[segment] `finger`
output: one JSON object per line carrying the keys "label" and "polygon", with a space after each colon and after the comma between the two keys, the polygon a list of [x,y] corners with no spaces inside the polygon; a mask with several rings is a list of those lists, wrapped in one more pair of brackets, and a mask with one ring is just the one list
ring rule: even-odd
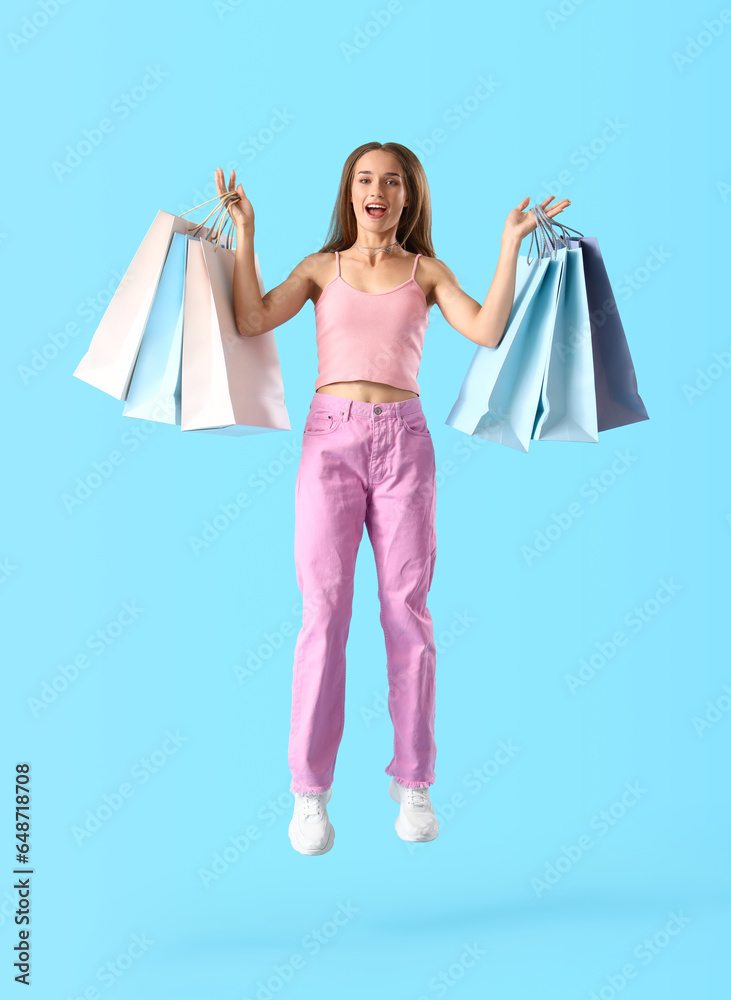
{"label": "finger", "polygon": [[571,203],[568,199],[564,199],[560,202],[556,203],[547,213],[548,217],[553,217],[560,212]]}
{"label": "finger", "polygon": [[555,196],[551,196],[547,198],[541,203],[541,207],[545,209],[549,202],[552,201]]}
{"label": "finger", "polygon": [[217,193],[220,195],[224,195],[226,192],[226,187],[225,176],[222,168],[218,168],[216,172],[216,179]]}

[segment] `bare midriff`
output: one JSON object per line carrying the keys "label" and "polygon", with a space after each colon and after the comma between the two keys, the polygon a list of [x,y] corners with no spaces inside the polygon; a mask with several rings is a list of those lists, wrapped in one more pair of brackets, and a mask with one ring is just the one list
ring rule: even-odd
{"label": "bare midriff", "polygon": [[362,380],[329,383],[318,388],[315,392],[348,398],[354,400],[377,404],[396,401],[402,401],[419,395],[415,392],[382,383]]}

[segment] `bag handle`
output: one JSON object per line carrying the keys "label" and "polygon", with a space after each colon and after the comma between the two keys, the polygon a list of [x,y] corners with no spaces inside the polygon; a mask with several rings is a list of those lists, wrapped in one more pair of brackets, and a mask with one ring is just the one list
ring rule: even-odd
{"label": "bag handle", "polygon": [[[531,234],[531,240],[526,259],[526,263],[530,266],[531,262],[530,255],[534,237],[536,241],[537,260],[541,258],[549,251],[549,241],[551,246],[550,255],[552,259],[556,259],[559,247],[557,239],[550,226],[547,226],[542,216],[537,213],[533,214],[537,224],[535,229]],[[538,236],[540,232],[540,243]],[[545,237],[548,236],[548,243]]]}
{"label": "bag handle", "polygon": [[570,237],[566,236],[567,229],[577,234],[582,238],[584,234],[563,223],[556,218],[549,217],[541,205],[537,204],[532,207],[532,210],[537,219],[540,218],[544,227],[553,231],[554,226],[561,230],[561,238],[566,246]]}
{"label": "bag handle", "polygon": [[[213,201],[219,201],[220,206],[216,217],[208,230],[207,236],[200,238],[205,238],[210,242],[214,242],[214,251],[218,249],[226,224],[230,223],[232,229],[225,238],[230,247],[235,229],[232,218],[228,210],[228,202],[240,200],[239,195],[235,192],[229,191],[222,195],[220,194],[181,213],[181,217]],[[197,236],[199,231],[216,211],[215,206],[200,224],[193,224],[189,227],[190,235]],[[215,234],[215,239],[211,239],[212,234]]]}

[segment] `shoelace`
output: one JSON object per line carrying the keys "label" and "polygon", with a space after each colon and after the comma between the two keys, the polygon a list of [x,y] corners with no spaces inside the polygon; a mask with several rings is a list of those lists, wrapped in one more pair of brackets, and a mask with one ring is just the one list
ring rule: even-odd
{"label": "shoelace", "polygon": [[304,795],[303,804],[303,808],[304,818],[308,820],[311,816],[318,820],[322,818],[322,807],[319,795],[312,794]]}
{"label": "shoelace", "polygon": [[428,800],[428,790],[424,788],[407,788],[407,805],[416,807],[417,808],[426,808]]}

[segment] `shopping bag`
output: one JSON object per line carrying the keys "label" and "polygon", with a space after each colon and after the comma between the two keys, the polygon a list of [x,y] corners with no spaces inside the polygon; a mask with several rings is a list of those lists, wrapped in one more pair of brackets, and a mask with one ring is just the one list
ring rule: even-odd
{"label": "shopping bag", "polygon": [[544,276],[517,332],[514,343],[501,368],[489,401],[489,410],[481,420],[475,432],[477,436],[527,453],[535,424],[554,329],[559,293],[565,271],[566,249],[561,249],[546,260]]}
{"label": "shopping bag", "polygon": [[[244,337],[237,330],[233,304],[233,278],[235,250],[215,246],[207,241],[189,239],[187,243],[183,317],[181,410],[181,427],[183,431],[208,430],[214,433],[241,435],[291,429],[285,402],[280,365],[273,330],[254,337]],[[257,254],[255,268],[261,296],[265,294]]]}
{"label": "shopping bag", "polygon": [[598,442],[597,411],[594,376],[592,340],[581,247],[565,249],[565,265],[559,289],[555,321],[532,438],[540,440]]}
{"label": "shopping bag", "polygon": [[[503,338],[498,346],[493,348],[478,346],[466,373],[457,398],[444,423],[471,436],[485,436],[490,422],[491,396],[501,370],[514,344],[519,330],[533,299],[547,272],[548,258],[539,256],[531,262],[529,257],[520,256],[517,261],[514,300]],[[493,413],[491,419],[500,424],[502,414]]]}
{"label": "shopping bag", "polygon": [[588,308],[590,317],[598,432],[649,419],[645,406],[638,393],[636,375],[625,333],[619,315],[615,298],[596,237],[588,237],[555,219],[549,218],[541,206],[533,206],[533,212],[546,231],[559,231],[558,239],[569,248],[581,247]]}
{"label": "shopping bag", "polygon": [[179,216],[159,210],[106,309],[95,331],[88,350],[73,373],[74,376],[119,399],[126,399],[132,373],[174,233],[188,233],[200,238],[210,238],[214,233],[219,240],[222,232],[221,217],[226,221],[227,201],[235,196],[235,191],[213,199],[219,202],[219,215],[212,226],[204,226],[208,217],[197,225],[184,218],[193,208]]}
{"label": "shopping bag", "polygon": [[582,236],[578,239],[569,237],[569,247],[581,246],[592,335],[598,430],[602,431],[650,419],[639,393],[636,373],[614,295],[596,237]]}
{"label": "shopping bag", "polygon": [[122,415],[180,425],[181,420],[181,368],[183,317],[183,298],[187,236],[176,231],[172,238],[148,320],[146,324],[128,390]]}

